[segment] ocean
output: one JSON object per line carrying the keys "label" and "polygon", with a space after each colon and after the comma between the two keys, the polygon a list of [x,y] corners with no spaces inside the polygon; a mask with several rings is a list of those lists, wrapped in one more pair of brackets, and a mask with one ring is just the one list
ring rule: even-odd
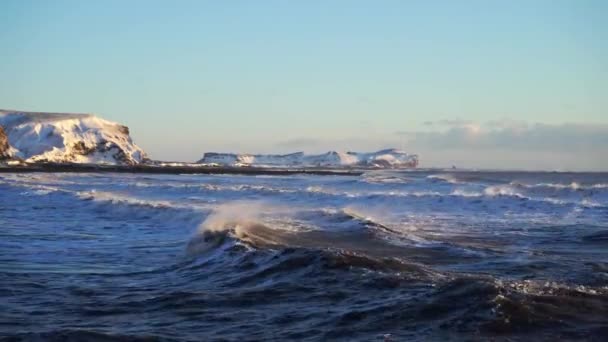
{"label": "ocean", "polygon": [[608,339],[608,173],[496,172],[438,170],[392,171],[368,171],[361,176],[313,176],[159,175],[96,173],[56,173],[0,174],[0,337],[10,341],[103,341],[126,340],[211,341],[433,341],[490,340],[499,341],[562,340],[604,341]]}

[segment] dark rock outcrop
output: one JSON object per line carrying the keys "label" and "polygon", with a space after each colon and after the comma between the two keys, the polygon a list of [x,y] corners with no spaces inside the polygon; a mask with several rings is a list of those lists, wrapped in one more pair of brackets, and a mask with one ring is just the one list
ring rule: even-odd
{"label": "dark rock outcrop", "polygon": [[8,140],[8,139],[2,126],[0,126],[0,160],[4,160],[10,158],[10,146]]}

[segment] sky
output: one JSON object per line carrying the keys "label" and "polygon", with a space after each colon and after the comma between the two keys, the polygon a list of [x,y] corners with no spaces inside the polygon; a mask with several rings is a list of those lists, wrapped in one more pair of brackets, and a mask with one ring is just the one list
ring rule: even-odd
{"label": "sky", "polygon": [[422,166],[570,170],[608,170],[608,0],[421,1],[153,1],[4,0],[0,2],[0,108],[52,112],[94,113],[129,126],[134,139],[153,159],[194,161],[207,151],[277,153],[302,151],[314,153],[331,150],[375,150],[392,146],[419,154]]}

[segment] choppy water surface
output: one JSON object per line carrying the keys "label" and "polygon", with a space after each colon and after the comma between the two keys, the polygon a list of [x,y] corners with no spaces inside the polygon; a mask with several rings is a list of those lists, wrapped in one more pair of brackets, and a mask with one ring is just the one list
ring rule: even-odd
{"label": "choppy water surface", "polygon": [[110,340],[114,339],[209,340],[503,340],[605,340],[608,335],[608,174],[415,171],[411,172],[369,172],[360,177],[316,176],[265,177],[243,176],[85,174],[0,174],[0,335],[18,340]]}

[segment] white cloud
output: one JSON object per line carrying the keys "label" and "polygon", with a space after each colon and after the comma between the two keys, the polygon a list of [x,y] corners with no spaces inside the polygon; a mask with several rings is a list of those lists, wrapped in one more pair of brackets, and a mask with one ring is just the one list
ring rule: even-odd
{"label": "white cloud", "polygon": [[465,120],[444,120],[436,122],[428,122],[423,125],[424,130],[399,130],[390,134],[369,136],[357,136],[341,139],[295,139],[275,145],[275,149],[285,152],[292,150],[300,150],[310,152],[318,152],[332,150],[374,150],[390,147],[402,148],[420,155],[421,163],[423,167],[448,167],[452,165],[469,168],[543,169],[548,170],[608,170],[608,124],[597,125],[574,123],[561,124],[557,125],[506,120],[479,123]]}
{"label": "white cloud", "polygon": [[424,131],[410,132],[396,131],[395,136],[406,137],[408,148],[418,152],[425,166],[447,166],[453,164],[465,167],[524,169],[593,170],[608,170],[608,124],[595,125],[572,123],[555,125],[507,120],[482,123],[459,121],[445,121],[424,125],[433,129]]}
{"label": "white cloud", "polygon": [[[538,123],[534,124],[514,121],[495,121],[481,124],[475,123],[460,123],[452,125],[445,129],[413,132],[407,135],[410,144],[416,146],[443,148],[455,148],[502,149],[546,151],[584,151],[588,149],[608,149],[608,125],[594,125],[573,123],[556,125],[542,124]],[[403,132],[395,132],[397,136]]]}

